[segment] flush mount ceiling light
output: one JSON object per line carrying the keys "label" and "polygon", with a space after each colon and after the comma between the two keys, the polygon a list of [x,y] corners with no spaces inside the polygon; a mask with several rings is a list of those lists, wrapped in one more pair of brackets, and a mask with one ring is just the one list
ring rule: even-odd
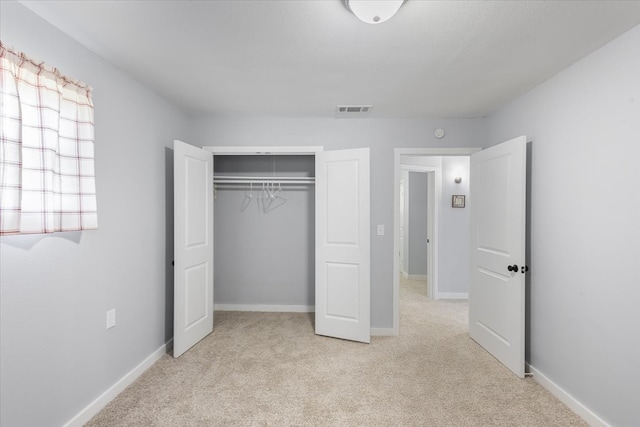
{"label": "flush mount ceiling light", "polygon": [[365,23],[374,24],[378,24],[386,21],[392,17],[399,9],[405,0],[345,0],[347,6],[355,16]]}

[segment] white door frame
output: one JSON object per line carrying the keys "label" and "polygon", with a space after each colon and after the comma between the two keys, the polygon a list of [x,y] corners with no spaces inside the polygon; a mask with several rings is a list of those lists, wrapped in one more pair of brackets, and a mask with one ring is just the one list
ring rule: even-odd
{"label": "white door frame", "polygon": [[[427,230],[427,234],[430,241],[427,253],[427,298],[436,299],[438,294],[437,277],[438,279],[437,268],[438,264],[437,259],[438,253],[435,249],[438,241],[438,220],[437,218],[438,212],[435,201],[440,200],[441,186],[441,168],[436,166],[413,165],[401,164],[400,166],[402,171],[425,173],[427,176],[427,188],[428,192],[427,205],[427,217],[428,221]],[[407,231],[409,231],[409,224],[405,224]],[[408,197],[407,192],[404,197]],[[405,252],[404,257],[408,256]]]}
{"label": "white door frame", "polygon": [[[483,149],[479,148],[465,147],[467,148],[395,148],[394,152],[394,239],[393,262],[393,335],[399,335],[399,297],[400,293],[399,274],[399,225],[400,211],[399,207],[400,199],[399,191],[401,175],[401,156],[469,156]],[[434,245],[435,253],[438,247]],[[436,192],[438,187],[436,184]]]}

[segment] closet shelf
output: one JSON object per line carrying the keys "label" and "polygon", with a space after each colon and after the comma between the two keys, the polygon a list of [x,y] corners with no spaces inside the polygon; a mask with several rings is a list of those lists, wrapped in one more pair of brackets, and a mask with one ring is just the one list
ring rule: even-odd
{"label": "closet shelf", "polygon": [[304,184],[311,185],[315,184],[315,177],[303,177],[281,176],[214,176],[214,184],[256,184],[269,183],[292,184]]}

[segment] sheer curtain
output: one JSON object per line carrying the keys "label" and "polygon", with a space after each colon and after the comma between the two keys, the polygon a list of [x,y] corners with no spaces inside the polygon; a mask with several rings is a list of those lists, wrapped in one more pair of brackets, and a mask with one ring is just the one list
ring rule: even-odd
{"label": "sheer curtain", "polygon": [[91,88],[85,84],[64,76],[56,69],[47,66],[5,46],[0,41],[0,234],[39,233],[93,229],[97,228],[97,210],[94,168],[94,137],[93,106],[91,98]]}

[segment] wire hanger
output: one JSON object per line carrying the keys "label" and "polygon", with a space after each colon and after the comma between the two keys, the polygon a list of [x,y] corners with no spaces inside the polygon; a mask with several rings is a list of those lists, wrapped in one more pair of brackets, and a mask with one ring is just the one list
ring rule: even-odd
{"label": "wire hanger", "polygon": [[271,183],[272,187],[271,198],[268,206],[265,207],[264,212],[267,213],[272,211],[283,205],[287,202],[287,199],[281,196],[280,193],[282,190],[281,185],[278,181],[278,187],[279,188],[275,189],[275,183]]}
{"label": "wire hanger", "polygon": [[243,200],[241,207],[241,212],[244,212],[248,207],[253,199],[253,182],[250,183],[250,188],[249,192],[245,191],[245,197]]}

